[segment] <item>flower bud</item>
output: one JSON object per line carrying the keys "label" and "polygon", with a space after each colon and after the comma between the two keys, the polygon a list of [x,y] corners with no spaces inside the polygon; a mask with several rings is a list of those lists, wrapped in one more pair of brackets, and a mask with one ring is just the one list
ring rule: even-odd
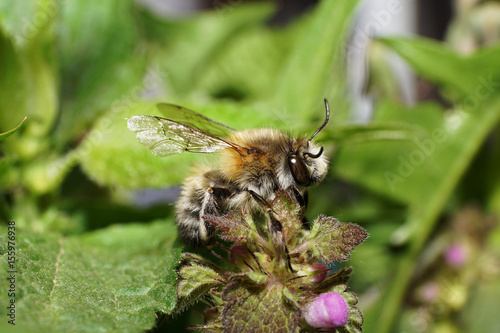
{"label": "flower bud", "polygon": [[236,264],[241,261],[241,258],[246,256],[247,251],[246,250],[244,246],[240,245],[236,245],[232,247],[230,253],[229,252],[230,259],[232,263]]}
{"label": "flower bud", "polygon": [[310,276],[309,281],[313,283],[319,283],[323,281],[326,277],[328,273],[328,268],[326,265],[316,262],[312,264],[311,264],[309,268],[310,273],[311,272]]}
{"label": "flower bud", "polygon": [[349,309],[347,303],[341,295],[335,292],[329,292],[331,293],[322,294],[313,301],[306,305],[304,315],[306,322],[313,327],[333,327],[346,325],[349,319]]}

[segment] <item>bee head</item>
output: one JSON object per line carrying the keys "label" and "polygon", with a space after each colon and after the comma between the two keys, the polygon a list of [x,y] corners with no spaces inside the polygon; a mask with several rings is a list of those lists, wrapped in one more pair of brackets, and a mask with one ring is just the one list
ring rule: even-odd
{"label": "bee head", "polygon": [[297,185],[307,187],[312,186],[322,181],[326,176],[328,169],[328,163],[327,158],[323,155],[324,147],[319,147],[311,140],[328,124],[330,113],[329,106],[327,100],[325,99],[326,118],[324,122],[307,141],[301,143],[298,149],[293,149],[288,156],[288,164],[292,175]]}

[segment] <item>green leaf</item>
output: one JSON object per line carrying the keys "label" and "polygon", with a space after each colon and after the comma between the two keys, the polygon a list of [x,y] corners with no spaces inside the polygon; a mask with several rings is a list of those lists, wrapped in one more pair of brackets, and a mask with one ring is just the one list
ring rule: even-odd
{"label": "green leaf", "polygon": [[0,141],[4,140],[8,137],[14,133],[18,130],[20,129],[20,128],[24,123],[27,119],[27,117],[25,116],[19,125],[12,129],[6,132],[2,133],[0,133]]}
{"label": "green leaf", "polygon": [[304,241],[308,249],[312,250],[314,257],[322,260],[328,263],[332,263],[337,260],[342,261],[349,260],[350,254],[354,247],[360,244],[366,239],[368,235],[366,231],[358,225],[350,223],[343,223],[339,222],[333,218],[320,215],[315,221],[310,233]]}
{"label": "green leaf", "polygon": [[412,66],[419,74],[444,87],[449,89],[456,95],[466,94],[470,90],[470,86],[475,84],[468,76],[467,68],[464,68],[464,59],[452,49],[444,44],[430,39],[420,38],[388,38],[379,40],[380,42],[394,50],[412,65]]}
{"label": "green leaf", "polygon": [[276,284],[264,288],[258,287],[245,287],[243,283],[235,282],[226,287],[223,292],[223,300],[227,303],[224,308],[222,315],[222,323],[227,331],[236,332],[296,332],[298,321],[298,312],[284,301],[283,292],[283,286]]}
{"label": "green leaf", "polygon": [[406,203],[417,203],[427,198],[429,191],[443,176],[444,169],[436,167],[439,162],[435,159],[447,160],[453,152],[443,150],[444,156],[435,149],[442,148],[442,144],[449,136],[448,127],[443,124],[442,108],[434,104],[424,103],[409,109],[398,104],[381,102],[376,110],[374,124],[381,123],[389,120],[403,128],[418,128],[418,134],[408,140],[381,141],[375,140],[349,145],[344,145],[336,158],[334,166],[337,175],[377,192]]}
{"label": "green leaf", "polygon": [[500,44],[494,45],[479,51],[471,56],[464,56],[460,55],[445,44],[433,40],[422,38],[385,38],[378,40],[382,43],[398,53],[401,56],[421,75],[427,79],[438,84],[448,92],[451,100],[456,102],[463,100],[467,103],[467,98],[474,94],[484,95],[491,94],[494,90],[499,91],[500,83],[500,57],[497,56],[500,51]]}
{"label": "green leaf", "polygon": [[[287,57],[292,45],[292,38],[302,25],[292,25],[283,29],[276,30],[263,26],[262,21],[258,24],[247,28],[239,33],[236,38],[225,45],[224,52],[220,52],[201,73],[198,85],[200,92],[208,93],[215,98],[222,99],[226,98],[238,101],[258,101],[267,100],[273,97],[279,74],[283,67],[283,59]],[[277,113],[281,111],[270,107],[271,112]],[[255,53],[251,50],[262,50]],[[249,76],[255,79],[248,80]]]}
{"label": "green leaf", "polygon": [[423,136],[423,132],[420,127],[411,124],[407,124],[399,122],[392,122],[387,121],[382,123],[375,122],[365,125],[346,125],[337,127],[331,131],[321,135],[324,141],[332,140],[340,144],[351,144],[376,141],[379,140],[411,140],[417,137]]}
{"label": "green leaf", "polygon": [[29,43],[38,37],[40,30],[42,30],[56,18],[60,3],[56,0],[37,1],[25,0],[17,1],[4,1],[0,2],[0,26],[5,33],[14,41],[17,48],[24,48]]}
{"label": "green leaf", "polygon": [[222,216],[205,216],[203,219],[214,225],[216,230],[220,231],[219,237],[225,240],[233,242],[236,245],[241,245],[246,243],[250,239],[255,238],[256,231],[250,216],[243,217],[240,211],[231,211]]}
{"label": "green leaf", "polygon": [[[274,105],[283,106],[302,120],[309,120],[311,116],[324,97],[329,97],[332,105],[340,105],[333,98],[333,94],[343,100],[344,80],[342,80],[344,64],[339,57],[344,49],[343,44],[350,26],[351,14],[357,6],[358,1],[321,1],[311,14],[310,21],[307,27],[303,28],[302,32],[296,39],[295,46],[286,62],[277,82],[274,94]],[[345,117],[346,113],[341,115],[340,110],[335,113],[335,117]],[[334,76],[334,81],[330,78]]]}
{"label": "green leaf", "polygon": [[[94,332],[98,331],[115,332],[141,332],[154,326],[156,317],[155,310],[170,314],[176,306],[176,275],[175,268],[180,258],[180,249],[173,247],[176,234],[174,224],[159,221],[148,225],[131,224],[126,226],[115,226],[78,237],[62,237],[56,234],[39,234],[17,228],[15,237],[16,257],[15,267],[16,285],[16,330],[36,332],[46,331],[55,332]],[[8,255],[6,233],[1,236],[1,259],[6,264]],[[3,289],[7,291],[9,282],[4,278],[0,283]],[[5,305],[7,294],[3,293],[0,297]]]}
{"label": "green leaf", "polygon": [[[83,130],[87,129],[96,117],[111,106],[114,108],[140,100],[142,93],[150,87],[144,80],[149,49],[141,43],[139,29],[135,21],[133,0],[113,0],[98,4],[79,0],[66,3],[61,7],[60,18],[57,26],[59,39],[58,50],[61,64],[62,92],[62,111],[56,134],[59,138],[61,149],[67,141],[76,139]],[[156,77],[154,81],[162,81],[164,76],[159,70],[151,69],[151,75]]]}
{"label": "green leaf", "polygon": [[41,194],[49,192],[55,189],[64,180],[64,176],[69,172],[70,168],[74,166],[77,160],[73,152],[71,152],[62,157],[49,155],[35,160],[24,167],[22,177],[20,181],[25,185],[34,193]]}
{"label": "green leaf", "polygon": [[302,227],[302,222],[299,220],[300,216],[300,212],[301,208],[297,202],[291,198],[287,192],[283,190],[279,190],[274,198],[271,203],[271,206],[277,220],[281,222],[283,228],[282,232],[284,238],[286,242],[290,241]]}
{"label": "green leaf", "polygon": [[371,40],[366,49],[366,59],[365,61],[367,69],[366,78],[363,89],[364,91],[376,100],[381,97],[390,99],[396,101],[400,101],[404,100],[404,94],[396,73],[393,62],[393,51],[375,40]]}
{"label": "green leaf", "polygon": [[177,294],[179,298],[189,298],[192,300],[202,295],[213,287],[221,283],[222,278],[212,269],[208,267],[193,263],[191,263],[182,267],[179,272],[179,276],[181,279],[177,287]]}
{"label": "green leaf", "polygon": [[462,314],[465,325],[463,332],[469,333],[478,332],[485,332],[494,331],[498,325],[498,316],[495,310],[498,304],[498,300],[500,296],[500,281],[497,279],[481,279],[468,299],[467,304]]}
{"label": "green leaf", "polygon": [[17,160],[14,155],[8,153],[8,155],[0,157],[0,181],[5,189],[13,185],[18,183],[20,171],[15,169],[14,167]]}
{"label": "green leaf", "polygon": [[[244,103],[239,103],[228,100],[213,100],[210,104],[198,106],[194,106],[192,109],[214,120],[237,130],[242,130],[250,128],[265,127],[271,127],[286,131],[290,131],[291,114],[284,113],[280,110],[271,108],[267,105]],[[298,130],[299,126],[292,125],[294,133]],[[297,135],[302,135],[303,133],[298,132]]]}
{"label": "green leaf", "polygon": [[[15,127],[22,119],[23,115],[26,115],[28,96],[28,87],[25,76],[23,73],[23,63],[15,49],[12,41],[0,31],[0,65],[2,69],[0,72],[0,126],[1,130],[5,131]],[[13,115],[13,110],[21,110],[17,116]]]}
{"label": "green leaf", "polygon": [[53,45],[52,40],[39,39],[31,48],[17,50],[11,41],[0,32],[0,65],[3,69],[0,73],[0,127],[4,130],[8,130],[19,124],[24,114],[31,120],[26,125],[19,140],[8,140],[5,145],[8,151],[14,152],[23,159],[30,159],[46,150],[50,139],[47,136],[55,121],[57,106],[57,80],[53,54],[45,49],[50,49]]}
{"label": "green leaf", "polygon": [[[241,78],[249,73],[256,74],[255,70],[259,65],[259,60],[267,61],[268,53],[249,52],[249,47],[262,46],[261,42],[270,47],[269,35],[265,29],[255,28],[262,26],[266,17],[270,15],[272,8],[268,3],[252,4],[241,3],[234,6],[230,4],[199,15],[178,25],[174,33],[164,35],[170,38],[167,52],[162,52],[159,61],[160,65],[168,74],[168,78],[174,90],[181,96],[200,88],[200,93],[208,91],[213,93],[222,88],[221,82],[228,84],[234,82],[245,83],[239,80],[231,80],[231,77]],[[171,27],[166,27],[166,31],[171,31]],[[274,69],[267,65],[264,69]],[[261,67],[258,71],[265,71]],[[257,29],[260,34],[256,33]]]}

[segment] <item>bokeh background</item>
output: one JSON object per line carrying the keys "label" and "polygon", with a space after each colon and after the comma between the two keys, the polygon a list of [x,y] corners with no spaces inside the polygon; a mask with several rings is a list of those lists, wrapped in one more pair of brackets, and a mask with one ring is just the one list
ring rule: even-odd
{"label": "bokeh background", "polygon": [[[500,211],[500,3],[496,1],[461,0],[431,1],[389,0],[288,1],[198,0],[182,1],[122,0],[90,1],[78,0],[0,1],[0,133],[0,199],[1,309],[16,299],[16,327],[9,324],[4,313],[0,325],[1,332],[142,332],[154,328],[159,318],[164,320],[157,332],[181,332],[203,319],[194,309],[178,313],[175,296],[176,268],[183,245],[176,240],[172,206],[179,193],[179,184],[195,163],[215,163],[218,157],[190,153],[159,159],[138,143],[126,126],[126,118],[138,114],[160,114],[154,105],[160,101],[182,105],[236,129],[271,126],[293,133],[311,135],[324,118],[323,98],[328,98],[333,113],[330,125],[317,137],[332,160],[328,180],[310,191],[309,218],[322,214],[362,225],[371,235],[344,265],[355,267],[350,285],[365,316],[364,332],[498,332],[500,328],[500,232],[497,224]],[[16,258],[15,296],[9,296],[7,275],[12,249]],[[9,248],[8,224],[15,225],[15,248]]]}

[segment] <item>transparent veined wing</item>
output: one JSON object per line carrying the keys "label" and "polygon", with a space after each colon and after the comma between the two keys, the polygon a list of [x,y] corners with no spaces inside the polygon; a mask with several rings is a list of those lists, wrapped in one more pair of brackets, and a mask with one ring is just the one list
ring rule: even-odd
{"label": "transparent veined wing", "polygon": [[156,105],[163,117],[185,125],[189,127],[198,129],[210,135],[220,137],[227,137],[234,129],[215,121],[196,112],[186,108],[171,104],[161,103]]}
{"label": "transparent veined wing", "polygon": [[139,142],[147,147],[157,156],[167,156],[187,151],[197,153],[212,153],[227,148],[232,148],[238,151],[244,147],[240,146],[224,139],[195,127],[169,119],[156,116],[142,115],[130,117],[127,123],[129,129],[135,133]]}

